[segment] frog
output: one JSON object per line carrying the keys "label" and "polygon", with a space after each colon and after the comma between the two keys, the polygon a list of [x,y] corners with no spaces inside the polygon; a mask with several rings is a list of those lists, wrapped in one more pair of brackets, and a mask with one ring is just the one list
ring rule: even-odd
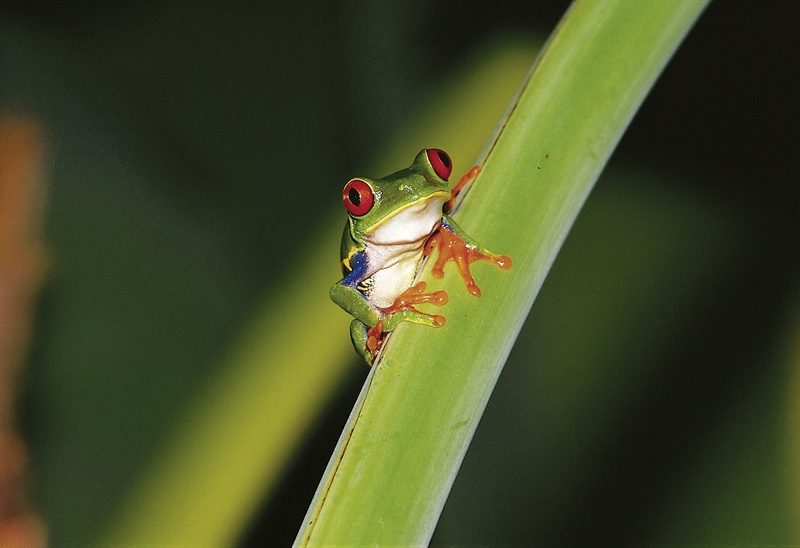
{"label": "frog", "polygon": [[427,285],[425,281],[414,282],[423,259],[438,252],[432,271],[435,278],[443,278],[445,264],[452,261],[456,264],[468,292],[479,297],[481,291],[470,271],[470,263],[480,260],[488,261],[502,269],[510,269],[512,262],[510,257],[493,253],[481,247],[458,226],[451,216],[460,192],[477,177],[481,167],[473,166],[451,189],[448,182],[452,172],[452,162],[448,153],[436,148],[426,148],[419,152],[410,166],[381,178],[358,177],[349,180],[342,189],[342,202],[348,215],[343,232],[340,251],[342,278],[330,289],[330,298],[355,319],[350,322],[350,336],[356,352],[371,366],[389,334],[403,321],[437,328],[446,325],[445,316],[418,310],[416,305],[427,304],[439,307],[445,305],[449,297],[444,290],[426,292]]}

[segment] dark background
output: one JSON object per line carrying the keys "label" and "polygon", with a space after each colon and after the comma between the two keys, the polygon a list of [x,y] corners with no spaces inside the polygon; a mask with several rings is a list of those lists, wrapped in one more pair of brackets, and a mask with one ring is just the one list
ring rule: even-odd
{"label": "dark background", "polygon": [[[271,4],[155,1],[46,3],[6,2],[0,10],[0,108],[43,119],[54,144],[48,197],[47,240],[57,260],[41,297],[22,408],[24,428],[33,457],[34,495],[56,546],[93,539],[132,481],[131,466],[153,454],[163,435],[163,417],[175,415],[216,366],[253,311],[254,297],[292,275],[306,240],[335,204],[339,183],[379,153],[420,102],[491,41],[507,35],[546,38],[569,3],[497,1],[490,4],[412,1],[395,5],[361,2]],[[433,542],[490,544],[797,543],[800,465],[790,456],[800,429],[790,407],[797,395],[800,295],[796,156],[798,63],[792,3],[717,2],[709,7],[663,74],[624,137],[556,263],[493,396],[444,512]],[[242,544],[291,541],[366,372],[354,365],[350,379],[296,454],[278,489],[266,497]],[[120,425],[137,424],[120,437]]]}

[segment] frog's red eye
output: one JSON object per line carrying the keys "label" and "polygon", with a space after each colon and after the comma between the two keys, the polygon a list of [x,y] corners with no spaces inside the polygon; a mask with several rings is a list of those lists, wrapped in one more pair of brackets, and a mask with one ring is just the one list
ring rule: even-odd
{"label": "frog's red eye", "polygon": [[374,204],[375,199],[374,192],[368,183],[360,179],[353,179],[346,184],[343,190],[343,203],[346,209],[351,215],[358,216],[364,215],[370,211]]}
{"label": "frog's red eye", "polygon": [[452,171],[452,164],[450,158],[447,153],[439,149],[427,149],[427,156],[434,171],[439,177],[447,181]]}

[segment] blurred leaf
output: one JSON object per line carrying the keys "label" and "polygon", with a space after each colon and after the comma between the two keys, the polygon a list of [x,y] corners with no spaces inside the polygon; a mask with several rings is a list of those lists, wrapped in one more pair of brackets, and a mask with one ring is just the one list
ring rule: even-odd
{"label": "blurred leaf", "polygon": [[[703,437],[697,459],[689,464],[683,476],[675,480],[663,500],[645,540],[647,544],[670,545],[678,544],[800,546],[798,478],[800,474],[797,383],[800,366],[800,303],[796,292],[788,301],[793,304],[781,318],[781,324],[762,345],[758,356],[750,362],[751,370],[746,372],[747,383],[742,383],[734,392],[731,404],[714,408],[715,427]],[[723,390],[728,379],[721,378],[719,390]]]}
{"label": "blurred leaf", "polygon": [[[794,305],[794,317],[791,321],[789,333],[788,351],[786,357],[789,379],[787,394],[786,398],[787,402],[786,408],[788,417],[786,442],[789,465],[789,485],[792,508],[800,508],[800,289],[796,289],[796,294],[793,299]],[[800,540],[800,522],[796,515],[793,521],[795,538]]]}

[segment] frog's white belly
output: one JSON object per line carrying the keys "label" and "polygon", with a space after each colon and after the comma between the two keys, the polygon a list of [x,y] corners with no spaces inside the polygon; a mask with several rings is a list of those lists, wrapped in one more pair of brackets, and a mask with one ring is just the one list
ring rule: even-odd
{"label": "frog's white belly", "polygon": [[368,258],[367,287],[366,296],[372,305],[383,308],[390,306],[398,296],[411,286],[423,254],[424,245],[432,232],[440,223],[442,216],[442,205],[449,197],[448,192],[438,192],[423,200],[404,208],[365,238],[365,251]]}
{"label": "frog's white belly", "polygon": [[424,244],[427,239],[427,236],[418,242],[401,246],[388,246],[384,245],[377,249],[369,250],[370,262],[378,263],[381,267],[371,276],[368,300],[375,306],[383,308],[390,306],[398,296],[412,285],[419,263],[422,258]]}

